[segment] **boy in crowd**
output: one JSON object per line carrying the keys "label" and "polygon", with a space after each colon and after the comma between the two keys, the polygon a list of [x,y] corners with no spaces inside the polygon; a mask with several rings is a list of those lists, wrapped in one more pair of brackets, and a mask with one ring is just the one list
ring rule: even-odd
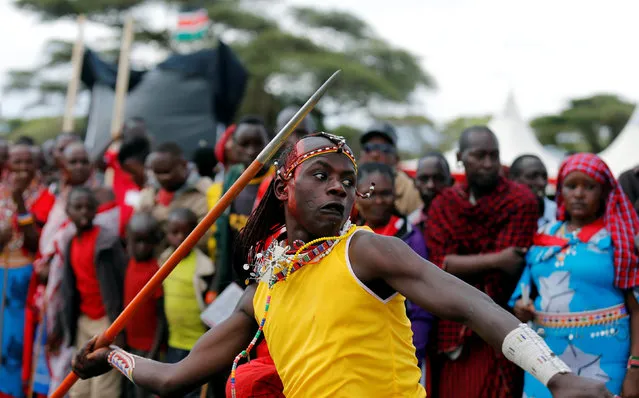
{"label": "boy in crowd", "polygon": [[[127,230],[127,247],[130,259],[125,275],[124,290],[124,302],[127,306],[158,270],[158,263],[155,248],[162,240],[162,234],[159,224],[150,213],[137,213],[130,220]],[[125,331],[126,343],[133,354],[143,357],[157,359],[158,353],[166,337],[166,323],[164,317],[164,306],[162,289],[157,289],[152,298],[143,303],[136,315],[136,324],[129,324]],[[133,384],[127,384],[129,398],[149,398],[153,395],[137,387]]]}
{"label": "boy in crowd", "polygon": [[[163,283],[164,295],[164,309],[169,331],[167,357],[167,363],[177,363],[186,357],[197,341],[207,330],[200,318],[200,314],[205,308],[205,298],[212,280],[215,269],[213,264],[209,257],[198,248],[194,248],[179,264]],[[164,262],[192,231],[197,226],[198,220],[196,214],[188,208],[175,208],[169,214],[165,225],[166,233],[166,239],[170,246],[160,255],[160,264]],[[199,396],[199,390],[185,396],[189,398],[195,398]]]}
{"label": "boy in crowd", "polygon": [[[61,318],[64,333],[75,346],[80,348],[94,336],[103,332],[116,318],[122,310],[123,286],[126,262],[126,255],[117,233],[113,229],[103,228],[93,224],[99,204],[93,191],[85,186],[76,186],[69,194],[67,204],[67,213],[69,218],[75,225],[77,232],[70,242],[65,261],[62,288],[64,306]],[[78,397],[107,398],[120,396],[121,378],[113,371],[97,378],[77,383],[70,391],[71,398]]]}

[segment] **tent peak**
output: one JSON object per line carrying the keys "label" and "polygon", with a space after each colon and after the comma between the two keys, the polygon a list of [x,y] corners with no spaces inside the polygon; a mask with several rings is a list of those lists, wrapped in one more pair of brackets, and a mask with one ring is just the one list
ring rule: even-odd
{"label": "tent peak", "polygon": [[639,104],[637,105],[635,105],[635,107],[627,123],[627,126],[639,126]]}
{"label": "tent peak", "polygon": [[503,110],[500,116],[501,116],[507,119],[521,120],[521,115],[518,107],[516,101],[514,91],[515,90],[511,89],[508,94],[506,100]]}

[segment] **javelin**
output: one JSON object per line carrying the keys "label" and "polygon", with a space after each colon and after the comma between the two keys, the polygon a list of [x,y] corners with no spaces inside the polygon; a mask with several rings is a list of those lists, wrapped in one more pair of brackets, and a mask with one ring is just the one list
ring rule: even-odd
{"label": "javelin", "polygon": [[[339,69],[317,90],[261,152],[256,158],[188,236],[172,254],[103,334],[98,337],[95,347],[100,348],[111,344],[140,307],[156,290],[180,262],[192,249],[229,205],[276,153],[302,120],[308,115],[340,73]],[[71,371],[50,397],[55,398],[62,398],[80,377]]]}

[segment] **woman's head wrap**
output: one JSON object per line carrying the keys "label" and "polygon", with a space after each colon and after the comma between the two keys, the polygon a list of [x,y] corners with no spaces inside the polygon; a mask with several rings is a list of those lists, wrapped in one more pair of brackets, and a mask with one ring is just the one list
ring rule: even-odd
{"label": "woman's head wrap", "polygon": [[633,239],[639,234],[639,219],[632,205],[604,161],[596,155],[587,153],[579,153],[566,158],[560,167],[557,184],[558,192],[556,199],[558,208],[557,219],[566,220],[566,209],[562,192],[563,182],[568,175],[574,172],[581,172],[587,175],[601,185],[606,193],[604,215],[603,219],[605,227],[611,236],[614,247],[615,285],[622,289],[629,289],[639,285],[639,261]]}

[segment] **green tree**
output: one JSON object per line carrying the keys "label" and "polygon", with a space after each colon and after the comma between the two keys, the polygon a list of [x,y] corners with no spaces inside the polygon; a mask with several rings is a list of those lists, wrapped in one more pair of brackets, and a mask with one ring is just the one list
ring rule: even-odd
{"label": "green tree", "polygon": [[[341,68],[342,76],[327,94],[333,114],[346,114],[356,108],[367,107],[371,100],[397,103],[408,102],[411,94],[417,87],[434,87],[434,81],[421,67],[416,56],[403,49],[395,47],[377,35],[366,22],[348,13],[333,10],[327,11],[304,7],[286,7],[286,16],[296,21],[295,29],[286,28],[277,20],[267,15],[269,4],[247,0],[217,0],[206,4],[212,24],[210,38],[220,37],[236,51],[249,70],[250,79],[241,113],[259,113],[272,122],[281,107],[288,104],[303,102],[315,88],[336,70]],[[176,7],[180,1],[120,0],[98,0],[86,1],[64,0],[14,0],[15,6],[37,14],[45,21],[66,18],[82,13],[90,20],[113,28],[113,39],[117,38],[127,12],[135,7],[143,7],[147,4],[161,4],[166,7]],[[54,82],[46,79],[41,72],[45,66],[65,64],[70,58],[70,44],[57,42],[47,47],[47,58],[33,70],[12,71],[7,89],[15,91],[28,89],[40,91],[43,99],[61,95],[65,85],[58,81],[57,91],[53,90]],[[136,19],[135,34],[136,46],[147,45],[166,51],[171,50],[170,32],[166,29],[153,30],[147,19]],[[101,49],[116,55],[118,40],[112,40],[111,46],[106,45]]]}
{"label": "green tree", "polygon": [[[43,117],[24,120],[25,119],[11,119],[7,121],[11,132],[5,138],[10,140],[14,140],[22,136],[27,136],[33,138],[39,145],[49,139],[55,138],[61,130],[62,126],[62,117]],[[75,118],[76,132],[83,136],[85,135],[87,124],[87,118]]]}
{"label": "green tree", "polygon": [[[588,151],[598,153],[617,137],[629,120],[635,105],[615,95],[609,94],[600,94],[592,96],[570,100],[568,106],[556,115],[544,115],[531,120],[531,126],[543,144],[561,145],[558,139],[561,133],[567,133],[578,132],[582,140],[580,147]],[[609,134],[606,140],[601,134],[603,130],[607,130]]]}
{"label": "green tree", "polygon": [[440,148],[442,151],[454,148],[460,138],[462,131],[469,127],[479,125],[487,125],[491,119],[491,115],[486,115],[484,116],[461,116],[449,121],[445,123],[441,130],[444,137],[444,139]]}

